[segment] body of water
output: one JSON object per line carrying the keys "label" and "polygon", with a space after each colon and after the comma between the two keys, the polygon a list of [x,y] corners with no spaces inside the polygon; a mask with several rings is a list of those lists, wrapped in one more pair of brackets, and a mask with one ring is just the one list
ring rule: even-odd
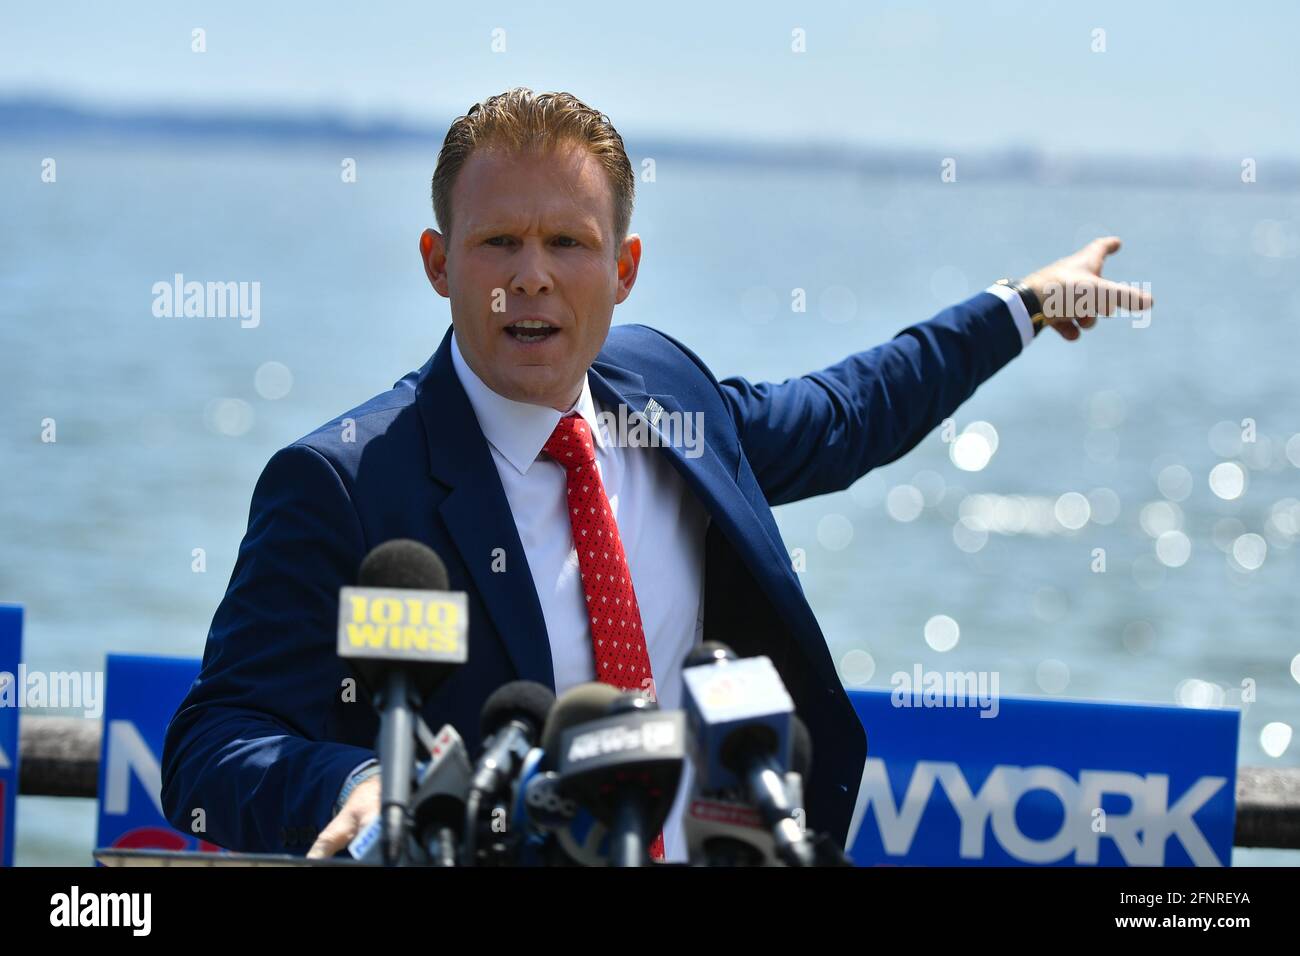
{"label": "body of water", "polygon": [[[787,546],[803,551],[805,588],[848,686],[888,687],[891,674],[912,669],[998,671],[1001,693],[1243,707],[1240,764],[1300,766],[1300,743],[1286,743],[1300,716],[1300,437],[1300,199],[1237,182],[1229,169],[1222,189],[942,183],[936,159],[934,180],[665,161],[640,186],[633,227],[645,244],[638,284],[614,321],[648,323],[686,342],[719,375],[784,380],[874,345],[1003,276],[1020,276],[1102,234],[1126,240],[1106,275],[1150,284],[1157,303],[1148,328],[1114,317],[1071,344],[1048,330],[956,413],[955,434],[976,426],[958,452],[938,429],[903,459],[870,474],[849,490],[777,509]],[[32,669],[100,670],[109,651],[197,657],[232,568],[257,474],[275,450],[423,364],[451,321],[446,301],[431,291],[418,258],[418,233],[433,222],[427,198],[436,149],[94,142],[74,140],[0,145],[4,222],[0,235],[0,599],[26,605],[25,658]],[[21,798],[17,862],[86,864],[94,837],[91,801]],[[153,284],[185,280],[259,283],[261,321],[155,317]],[[1235,862],[1267,862],[1284,854],[1236,851]],[[791,311],[792,289],[806,290],[807,311]],[[56,182],[41,181],[44,158],[56,160]],[[345,159],[356,160],[356,182],[340,176]],[[195,549],[204,549],[206,573],[193,571]],[[49,419],[58,440],[40,440]]]}

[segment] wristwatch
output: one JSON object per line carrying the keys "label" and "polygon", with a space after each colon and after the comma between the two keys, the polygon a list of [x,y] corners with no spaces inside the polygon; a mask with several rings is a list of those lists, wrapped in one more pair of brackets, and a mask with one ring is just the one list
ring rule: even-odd
{"label": "wristwatch", "polygon": [[1007,278],[998,279],[995,284],[1007,286],[1018,294],[1030,317],[1033,328],[1033,333],[1036,337],[1046,325],[1050,324],[1043,313],[1041,304],[1035,292],[1022,282],[1018,281],[1013,281]]}
{"label": "wristwatch", "polygon": [[381,772],[381,766],[378,760],[372,758],[355,768],[349,776],[342,787],[335,803],[335,815],[341,812],[351,794],[359,784]]}

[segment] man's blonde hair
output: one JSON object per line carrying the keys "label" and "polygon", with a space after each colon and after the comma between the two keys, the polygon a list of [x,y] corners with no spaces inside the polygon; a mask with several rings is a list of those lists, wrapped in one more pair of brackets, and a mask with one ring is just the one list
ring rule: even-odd
{"label": "man's blonde hair", "polygon": [[604,168],[613,192],[615,255],[628,233],[634,200],[635,178],[621,137],[607,116],[566,92],[535,93],[527,87],[517,87],[477,103],[452,123],[443,144],[432,180],[432,204],[438,228],[447,237],[452,229],[451,193],[457,175],[474,150],[481,147],[501,148],[515,153],[541,153],[561,145],[583,144]]}

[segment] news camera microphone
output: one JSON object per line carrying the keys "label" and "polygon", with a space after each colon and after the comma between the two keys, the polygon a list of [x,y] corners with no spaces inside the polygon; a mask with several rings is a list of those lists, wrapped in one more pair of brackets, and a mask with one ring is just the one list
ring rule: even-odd
{"label": "news camera microphone", "polygon": [[[659,831],[670,812],[686,761],[685,716],[680,712],[664,712],[642,695],[615,691],[615,696],[606,700],[605,716],[553,727],[549,720],[547,738],[558,732],[558,770],[561,795],[572,798],[609,830],[609,863],[613,866],[639,866],[648,861],[647,835]],[[582,703],[594,703],[596,692],[589,692],[578,705],[560,715],[578,714]],[[564,703],[563,697],[552,714],[553,720]]]}
{"label": "news camera microphone", "polygon": [[562,736],[568,729],[607,716],[610,706],[624,694],[613,685],[597,682],[589,682],[574,686],[559,696],[549,714],[543,728],[542,745],[544,752],[543,770],[553,771],[558,769]]}
{"label": "news camera microphone", "polygon": [[608,857],[604,845],[607,830],[571,797],[561,792],[557,769],[561,734],[567,728],[606,716],[611,702],[620,696],[620,691],[611,685],[593,682],[574,687],[562,694],[551,708],[543,727],[540,745],[532,748],[523,762],[513,786],[514,799],[510,830],[518,836],[517,857],[520,865],[559,865],[606,866]]}
{"label": "news camera microphone", "polygon": [[517,786],[512,831],[522,835],[518,845],[517,862],[526,866],[546,865],[603,867],[608,864],[607,829],[573,799],[561,793],[559,773],[544,769],[546,758],[545,751],[539,747],[531,751],[522,768]]}
{"label": "news camera microphone", "polygon": [[485,702],[480,718],[481,738],[485,742],[483,752],[476,765],[465,803],[462,865],[472,866],[477,864],[477,834],[483,801],[495,798],[512,783],[525,758],[539,737],[556,699],[549,687],[533,681],[516,681],[499,687]]}
{"label": "news camera microphone", "polygon": [[521,774],[517,803],[533,839],[524,843],[529,860],[548,865],[606,866],[609,861],[605,847],[606,829],[569,794],[563,792],[558,771],[562,735],[569,729],[607,716],[610,705],[623,695],[618,688],[605,683],[591,682],[575,686],[561,694],[553,706],[544,725],[540,747],[533,751]]}
{"label": "news camera microphone", "polygon": [[427,855],[430,866],[449,867],[457,865],[458,837],[461,833],[473,770],[462,738],[451,725],[445,725],[436,736],[429,763],[424,768],[412,799],[414,824],[420,846]]}
{"label": "news camera microphone", "polygon": [[597,820],[569,794],[563,791],[558,771],[562,735],[569,729],[607,716],[611,704],[623,695],[619,689],[606,683],[590,682],[571,688],[558,698],[543,728],[541,746],[533,751],[521,775],[518,799],[518,815],[525,819],[531,836],[524,845],[526,860],[544,865],[572,865],[600,867],[608,865],[607,828]]}
{"label": "news camera microphone", "polygon": [[[706,793],[702,791],[697,778],[683,815],[683,829],[687,845],[688,859],[706,866],[740,867],[785,865],[777,854],[774,837],[758,810],[735,791]],[[811,767],[811,739],[803,722],[795,714],[792,728],[791,771],[785,775],[785,787],[790,803],[798,809],[803,807],[803,780],[807,778]]]}
{"label": "news camera microphone", "polygon": [[[429,762],[422,767],[411,803],[414,822],[413,833],[408,834],[408,858],[436,866],[454,866],[456,862],[456,845],[472,770],[462,738],[449,723],[443,726],[436,735],[428,734]],[[384,863],[382,815],[377,815],[358,833],[349,846],[349,854],[360,862],[378,865]]]}
{"label": "news camera microphone", "polygon": [[793,814],[796,809],[786,788],[785,776],[790,768],[795,707],[774,665],[768,657],[737,659],[731,650],[718,642],[707,642],[690,654],[683,668],[684,698],[691,733],[692,753],[702,792],[740,791],[757,810],[764,825],[771,831],[776,855],[791,867],[815,865],[813,848]]}
{"label": "news camera microphone", "polygon": [[409,806],[415,757],[415,732],[421,704],[467,657],[467,605],[465,593],[448,591],[448,575],[444,563],[431,548],[413,539],[395,539],[380,544],[365,557],[358,573],[358,586],[341,588],[338,633],[338,655],[350,660],[380,712],[381,811],[385,862],[394,866],[402,860],[410,821]]}

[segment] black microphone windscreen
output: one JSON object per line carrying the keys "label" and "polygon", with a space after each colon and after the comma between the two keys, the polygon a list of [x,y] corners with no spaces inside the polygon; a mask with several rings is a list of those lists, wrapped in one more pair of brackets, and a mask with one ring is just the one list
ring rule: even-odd
{"label": "black microphone windscreen", "polygon": [[393,539],[382,543],[370,551],[362,561],[358,575],[358,583],[360,587],[444,591],[449,590],[449,576],[444,562],[429,546],[412,539]]}
{"label": "black microphone windscreen", "polygon": [[528,722],[534,729],[534,738],[539,734],[556,702],[556,695],[546,686],[534,681],[514,681],[500,687],[489,696],[482,709],[480,720],[481,739],[486,740],[511,721],[518,719]]}
{"label": "black microphone windscreen", "polygon": [[725,660],[737,660],[736,654],[726,645],[720,642],[712,641],[706,641],[697,647],[693,648],[684,661],[683,667],[687,668],[710,664]]}
{"label": "black microphone windscreen", "polygon": [[561,735],[569,728],[608,716],[610,705],[625,692],[609,684],[591,682],[578,685],[561,694],[550,712],[543,731],[542,746],[546,753],[547,769],[554,769],[557,761]]}

